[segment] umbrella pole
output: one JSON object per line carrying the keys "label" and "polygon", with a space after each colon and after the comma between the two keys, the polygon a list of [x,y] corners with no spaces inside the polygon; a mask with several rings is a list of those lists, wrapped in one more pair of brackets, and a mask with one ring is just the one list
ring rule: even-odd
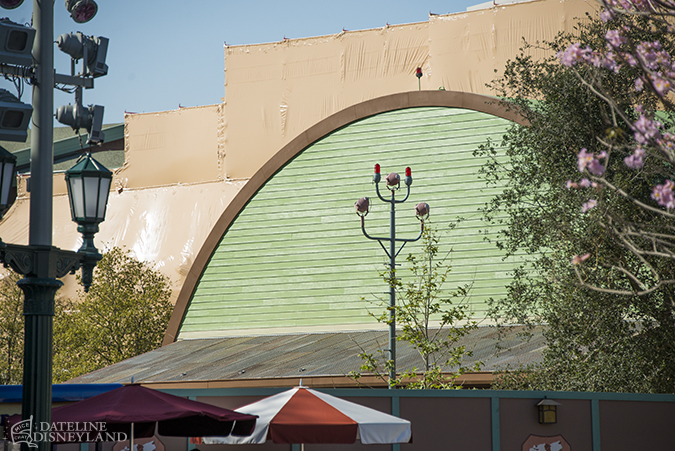
{"label": "umbrella pole", "polygon": [[130,451],[134,451],[134,424],[132,421],[130,431]]}

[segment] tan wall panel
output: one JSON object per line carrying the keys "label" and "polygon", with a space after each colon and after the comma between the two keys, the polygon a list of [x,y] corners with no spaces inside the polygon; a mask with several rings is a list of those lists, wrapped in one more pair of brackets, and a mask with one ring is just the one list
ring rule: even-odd
{"label": "tan wall panel", "polygon": [[228,112],[237,112],[228,115],[226,132],[228,153],[226,160],[227,177],[240,178],[249,177],[280,148],[308,128],[334,113],[352,105],[387,94],[417,89],[417,80],[414,75],[416,67],[421,66],[428,57],[428,23],[419,23],[313,38],[288,40],[276,43],[225,48],[225,89]]}
{"label": "tan wall panel", "polygon": [[[334,113],[348,107],[380,96],[408,91],[444,89],[482,94],[493,94],[484,85],[495,77],[495,70],[502,71],[507,60],[516,56],[524,38],[531,42],[552,39],[560,30],[570,31],[580,16],[596,7],[595,2],[583,0],[543,0],[470,12],[431,17],[429,22],[392,26],[362,31],[349,31],[329,36],[288,40],[274,43],[225,47],[225,96],[228,114],[224,130],[227,149],[225,164],[226,176],[236,178],[250,178],[265,160],[305,130]],[[419,84],[414,74],[417,67],[422,67],[424,74]]]}
{"label": "tan wall panel", "polygon": [[202,107],[186,108],[166,112],[126,115],[125,120],[125,166],[117,172],[115,180],[116,186],[127,188],[139,188],[181,183],[194,183],[221,179],[219,157],[219,117],[223,108],[222,104]]}
{"label": "tan wall panel", "polygon": [[[543,0],[528,3],[503,6],[471,12],[431,17],[429,24],[430,52],[429,89],[438,89],[441,85],[447,90],[462,91],[488,95],[494,95],[485,85],[503,72],[506,62],[516,56],[519,48],[523,47],[523,38],[532,44],[553,39],[561,31],[572,31],[579,18],[585,17],[585,13],[598,7],[594,1],[577,0],[557,1]],[[530,53],[536,60],[549,56],[544,51],[538,50]]]}

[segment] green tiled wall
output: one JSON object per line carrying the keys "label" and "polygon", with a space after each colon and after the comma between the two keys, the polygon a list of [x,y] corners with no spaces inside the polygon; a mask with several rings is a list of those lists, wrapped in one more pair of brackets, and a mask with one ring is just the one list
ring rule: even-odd
{"label": "green tiled wall", "polygon": [[[179,339],[194,336],[221,336],[241,330],[298,327],[362,326],[376,323],[367,313],[376,295],[386,297],[387,285],[378,275],[388,260],[380,245],[363,237],[353,205],[359,197],[371,197],[371,211],[365,222],[370,235],[389,236],[389,205],[378,200],[371,180],[374,163],[381,163],[383,177],[391,171],[403,175],[406,165],[412,168],[414,180],[409,201],[397,205],[397,233],[399,237],[416,237],[420,225],[414,216],[414,204],[424,201],[430,204],[432,223],[443,232],[441,251],[454,250],[450,255],[453,271],[445,286],[449,289],[473,281],[470,303],[477,319],[485,316],[487,298],[502,295],[514,262],[503,261],[502,256],[480,231],[486,228],[478,210],[496,189],[487,189],[477,175],[483,161],[472,156],[474,150],[490,136],[497,144],[510,122],[484,113],[452,108],[431,107],[406,109],[381,114],[358,121],[327,136],[309,147],[281,170],[255,195],[224,236],[199,281],[180,330]],[[407,253],[419,249],[416,243],[405,246],[397,261],[404,264]],[[448,224],[460,215],[464,220],[455,230],[449,231]],[[379,185],[386,195],[385,184]]]}

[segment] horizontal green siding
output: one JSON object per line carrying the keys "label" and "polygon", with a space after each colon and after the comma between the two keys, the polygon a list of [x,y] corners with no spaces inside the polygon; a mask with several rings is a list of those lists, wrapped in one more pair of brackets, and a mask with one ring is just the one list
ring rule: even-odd
{"label": "horizontal green siding", "polygon": [[[449,290],[471,282],[470,303],[475,318],[485,318],[488,298],[503,295],[515,259],[504,260],[502,254],[484,236],[495,236],[496,229],[483,223],[479,210],[500,188],[486,187],[477,174],[484,161],[473,156],[473,151],[489,137],[499,143],[509,122],[480,112],[448,108],[415,108],[380,114],[352,124],[327,136],[309,147],[273,177],[254,197],[225,234],[200,279],[179,332],[186,337],[192,333],[219,336],[241,329],[255,329],[376,324],[367,311],[380,312],[375,298],[386,297],[387,285],[377,273],[385,270],[388,259],[380,246],[362,235],[358,216],[354,212],[354,201],[363,196],[371,197],[371,211],[365,222],[371,236],[389,236],[389,204],[378,200],[371,180],[374,163],[381,163],[383,178],[391,171],[403,174],[406,166],[412,167],[414,180],[409,201],[397,205],[397,237],[414,238],[419,233],[419,223],[414,216],[414,204],[424,201],[430,204],[433,224],[443,233],[441,252],[451,251],[448,261],[453,268],[445,287]],[[407,244],[396,263],[404,263],[408,253],[419,251],[419,243]],[[458,217],[465,219],[453,231],[447,226]],[[390,193],[381,181],[383,195]],[[406,271],[399,271],[399,275],[406,277]]]}

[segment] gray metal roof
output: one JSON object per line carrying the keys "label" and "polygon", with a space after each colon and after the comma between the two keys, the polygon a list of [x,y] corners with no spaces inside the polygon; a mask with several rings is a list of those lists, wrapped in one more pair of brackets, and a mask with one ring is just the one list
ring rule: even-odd
{"label": "gray metal roof", "polygon": [[[280,378],[289,378],[325,376],[343,376],[354,370],[358,370],[363,362],[358,356],[362,348],[369,352],[384,348],[388,341],[388,331],[362,331],[357,332],[248,336],[225,338],[182,340],[71,380],[69,383],[130,383],[132,376],[135,383],[176,383],[218,381],[270,380]],[[478,361],[484,362],[482,371],[493,371],[540,361],[545,344],[541,327],[534,329],[532,338],[527,342],[518,336],[526,331],[524,327],[517,326],[502,329],[502,339],[498,339],[499,331],[496,327],[479,327],[461,340],[460,344],[473,351],[473,357],[464,360],[463,364],[467,367]],[[397,347],[397,362],[399,371],[423,366],[418,353],[400,341]]]}
{"label": "gray metal roof", "polygon": [[[75,134],[71,127],[54,127],[54,170],[66,170],[72,166],[75,159],[86,149],[96,153],[95,158],[103,163],[107,168],[112,169],[120,167],[124,164],[124,124],[107,124],[102,127],[105,134],[105,143],[101,146],[95,146],[89,149],[84,144],[89,136],[86,132],[80,136]],[[0,141],[0,146],[13,153],[17,156],[17,169],[20,173],[29,171],[31,143],[31,133],[29,133],[26,142],[16,142]]]}

